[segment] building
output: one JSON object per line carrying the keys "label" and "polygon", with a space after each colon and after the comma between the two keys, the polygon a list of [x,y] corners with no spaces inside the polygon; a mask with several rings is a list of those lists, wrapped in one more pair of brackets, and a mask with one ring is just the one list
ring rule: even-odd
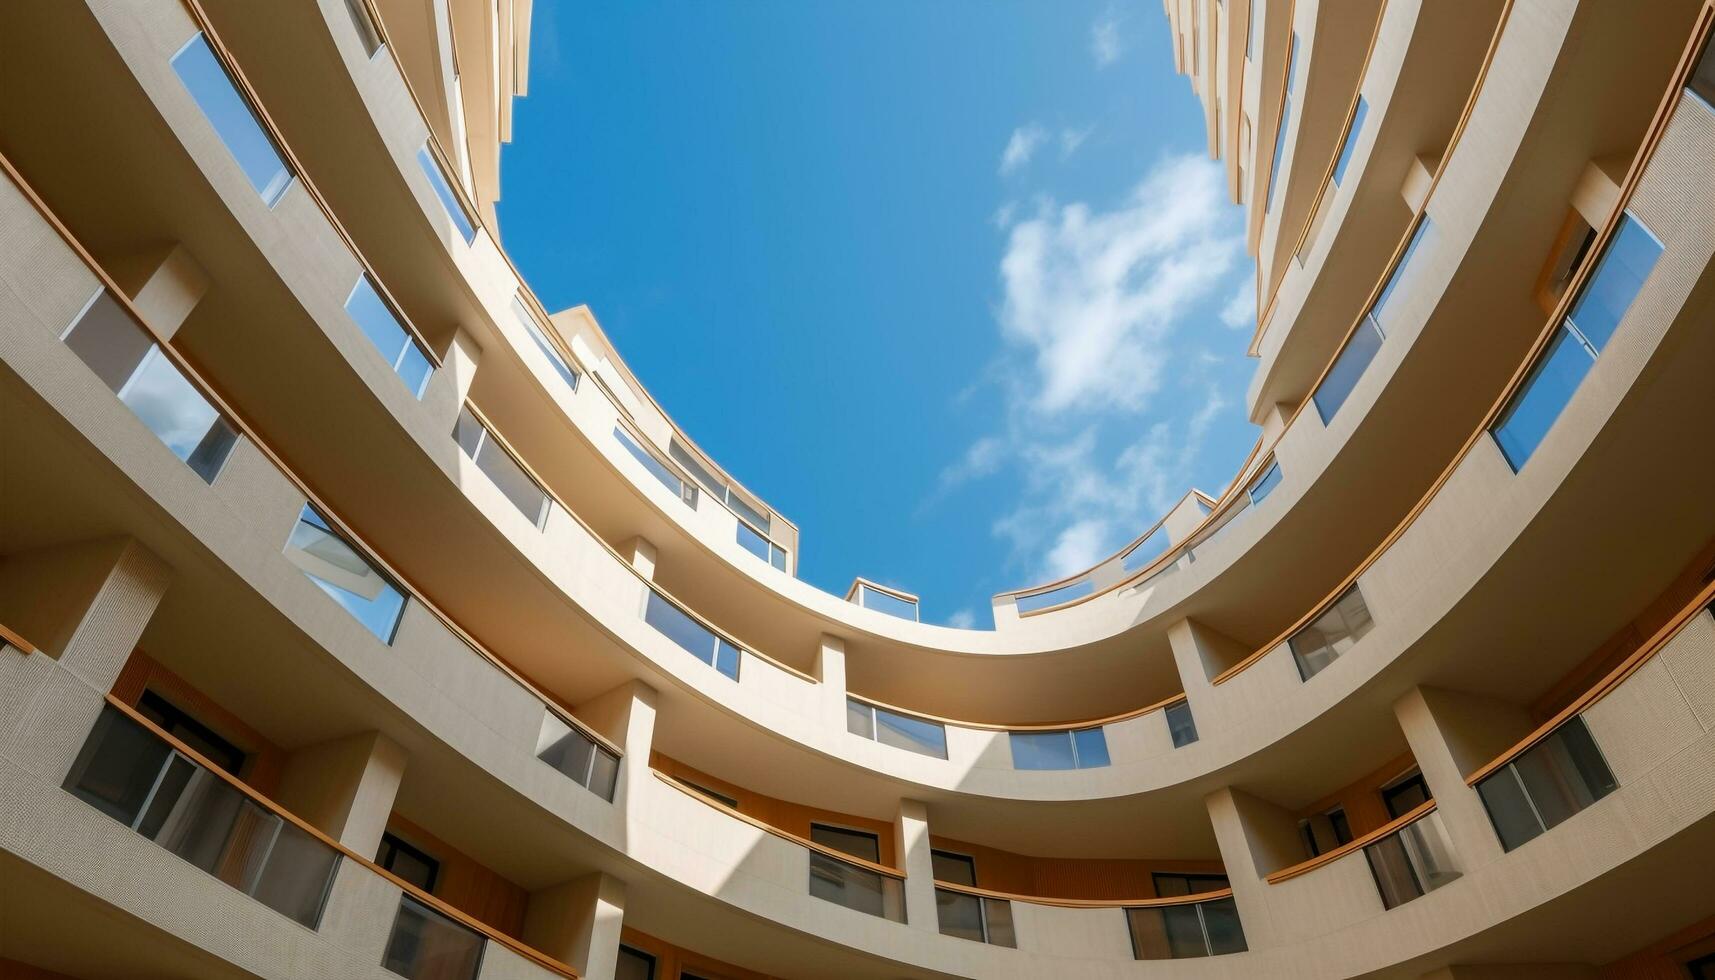
{"label": "building", "polygon": [[1715,68],[1710,0],[1167,0],[1167,24],[1257,256],[1256,451],[1219,497],[1192,492],[1127,548],[1080,576],[996,596],[993,631],[919,624],[914,597],[861,579],[841,598],[796,580],[799,529],[697,448],[631,376],[588,309],[545,311],[495,241],[498,154],[528,75],[530,1],[59,0],[0,4],[0,975],[11,977],[553,978],[1715,977],[1715,384]]}

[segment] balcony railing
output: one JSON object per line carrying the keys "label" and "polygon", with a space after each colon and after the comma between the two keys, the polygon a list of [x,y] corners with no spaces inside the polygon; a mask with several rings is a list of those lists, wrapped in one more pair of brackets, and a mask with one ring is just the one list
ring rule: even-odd
{"label": "balcony railing", "polygon": [[1017,948],[1011,901],[967,886],[936,881],[936,901],[939,930],[941,934],[1009,948]]}
{"label": "balcony railing", "polygon": [[1141,960],[1195,958],[1248,951],[1248,947],[1231,889],[1155,901],[1125,908],[1125,913],[1135,958]]}
{"label": "balcony railing", "polygon": [[1580,715],[1569,718],[1529,748],[1512,757],[1474,784],[1505,850],[1511,851],[1549,830],[1615,790],[1619,785]]}
{"label": "balcony railing", "polygon": [[1460,877],[1449,841],[1433,800],[1428,800],[1388,824],[1301,863],[1276,871],[1266,876],[1267,883],[1277,884],[1313,871],[1359,850],[1363,851],[1385,909],[1395,908]]}
{"label": "balcony railing", "polygon": [[472,980],[488,943],[495,942],[557,976],[577,980],[577,973],[563,963],[463,913],[348,848],[253,789],[111,693],[63,785],[67,791],[266,906],[314,931],[318,929],[340,863],[356,864],[402,889],[401,903],[388,939],[383,966],[412,980]]}

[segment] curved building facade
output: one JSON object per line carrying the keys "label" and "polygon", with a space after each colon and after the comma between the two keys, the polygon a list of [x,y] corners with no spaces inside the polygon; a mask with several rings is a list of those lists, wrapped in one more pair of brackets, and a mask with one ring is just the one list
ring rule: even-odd
{"label": "curved building facade", "polygon": [[996,595],[990,631],[919,623],[915,597],[858,577],[842,597],[795,578],[801,530],[702,451],[637,382],[589,309],[545,310],[498,244],[499,153],[528,77],[531,1],[64,0],[0,5],[0,976],[47,977],[757,980],[761,978],[1715,978],[1715,199],[1715,4],[1707,0],[1166,0],[1164,25],[1257,263],[1253,452],[1220,495],[1191,491],[1121,551],[1081,574]]}

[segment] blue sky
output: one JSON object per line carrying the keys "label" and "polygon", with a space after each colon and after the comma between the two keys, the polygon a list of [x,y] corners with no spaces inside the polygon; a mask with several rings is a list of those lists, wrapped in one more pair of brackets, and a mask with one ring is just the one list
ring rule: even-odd
{"label": "blue sky", "polygon": [[848,2],[596,0],[536,3],[529,95],[515,104],[514,143],[504,149],[500,223],[506,247],[550,310],[587,302],[636,374],[684,429],[740,481],[801,527],[800,578],[840,595],[856,574],[921,594],[924,620],[988,628],[990,596],[1081,569],[1130,541],[1191,485],[1218,494],[1256,438],[1241,407],[1252,364],[1243,354],[1255,312],[1237,207],[1226,202],[1216,165],[1205,158],[1198,101],[1172,66],[1166,21],[1159,2],[861,0]]}

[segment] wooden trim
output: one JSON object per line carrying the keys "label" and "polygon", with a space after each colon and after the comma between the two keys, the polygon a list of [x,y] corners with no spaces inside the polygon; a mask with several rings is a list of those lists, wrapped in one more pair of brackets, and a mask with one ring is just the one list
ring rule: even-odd
{"label": "wooden trim", "polygon": [[388,289],[307,173],[305,168],[285,140],[282,131],[265,109],[258,95],[220,38],[198,0],[179,0],[204,38],[225,72],[242,91],[243,96],[280,154],[284,157],[294,179],[301,185],[376,288],[383,301],[400,319],[406,330],[437,370],[444,366],[444,359],[405,313],[402,306]]}
{"label": "wooden trim", "polygon": [[108,692],[105,696],[106,703],[265,809],[281,818],[345,858],[358,864],[400,888],[411,897],[459,923],[506,947],[557,975],[575,980],[579,976],[571,967],[478,920],[388,871],[294,814],[209,760],[113,694]]}
{"label": "wooden trim", "polygon": [[1466,784],[1473,787],[1545,739],[1574,716],[1580,714],[1608,695],[1658,653],[1688,625],[1715,602],[1715,582],[1703,588],[1695,598],[1674,617],[1596,684],[1517,743],[1466,777]]}
{"label": "wooden trim", "polygon": [[0,168],[92,273],[103,290],[154,340],[159,350],[214,407],[242,435],[293,485],[347,543],[355,548],[384,575],[432,614],[450,633],[539,700],[564,722],[622,757],[623,749],[573,716],[559,701],[470,635],[351,529],[258,433],[255,427],[237,412],[179,348],[157,341],[131,299],[26,181],[4,153],[0,151]]}
{"label": "wooden trim", "polygon": [[1355,839],[1310,859],[1266,875],[1264,880],[1271,884],[1277,884],[1304,874],[1377,842],[1397,832],[1436,809],[1436,800],[1430,799],[1405,814]]}
{"label": "wooden trim", "polygon": [[37,651],[38,648],[25,639],[19,634],[7,627],[4,623],[0,623],[0,641],[17,649],[27,656]]}
{"label": "wooden trim", "polygon": [[969,721],[948,718],[896,706],[871,698],[848,692],[848,699],[902,715],[964,729],[1007,732],[1072,731],[1104,726],[1138,717],[1156,710],[1187,700],[1187,695],[1183,692],[1142,707],[1099,718],[1056,723],[1008,724]]}
{"label": "wooden trim", "polygon": [[651,771],[656,778],[701,803],[779,838],[847,864],[902,881],[907,876],[900,870],[853,856],[773,826],[730,807],[693,789],[682,780],[652,767]]}
{"label": "wooden trim", "polygon": [[1143,908],[1201,904],[1205,902],[1231,898],[1233,893],[1231,888],[1182,896],[1158,897],[1129,899],[1092,900],[1023,895],[946,882],[936,879],[933,884],[936,889],[961,893],[983,898],[1055,907],[1090,909],[1121,908]]}
{"label": "wooden trim", "polygon": [[[1448,481],[1462,461],[1482,439],[1534,367],[1607,248],[1653,154],[1662,139],[1709,27],[1715,4],[1706,1],[1679,64],[1624,179],[1612,210],[1590,249],[1523,360],[1475,430],[1419,500],[1360,564],[1320,601],[1274,639],[1217,676],[1211,682],[1218,685],[1236,676],[1325,611],[1406,532]],[[1435,179],[1444,171],[1451,151],[1444,156]],[[1302,403],[1293,418],[1304,410]],[[1462,118],[1460,124],[1461,133],[1466,120]]]}

